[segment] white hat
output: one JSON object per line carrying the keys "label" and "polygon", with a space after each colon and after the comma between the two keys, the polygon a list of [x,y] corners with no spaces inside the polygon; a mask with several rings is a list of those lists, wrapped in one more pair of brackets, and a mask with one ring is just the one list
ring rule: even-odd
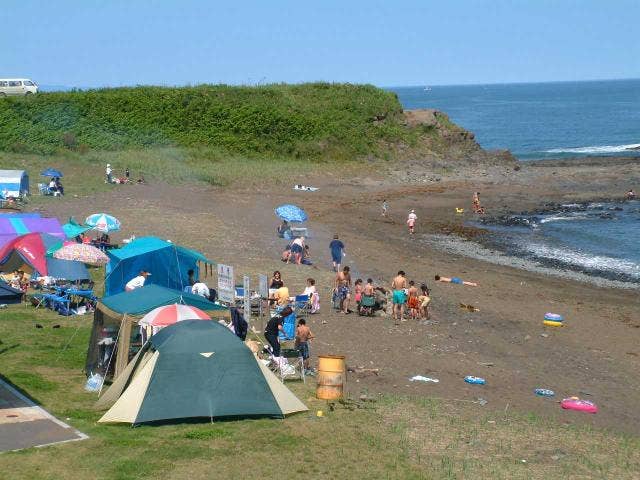
{"label": "white hat", "polygon": [[111,165],[109,163],[105,166],[110,167]]}

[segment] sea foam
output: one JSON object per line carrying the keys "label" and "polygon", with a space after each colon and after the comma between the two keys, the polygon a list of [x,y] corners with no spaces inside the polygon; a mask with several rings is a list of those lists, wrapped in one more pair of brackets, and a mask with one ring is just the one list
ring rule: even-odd
{"label": "sea foam", "polygon": [[544,151],[546,153],[566,153],[589,154],[620,153],[635,149],[640,148],[640,144],[627,144],[625,145],[608,145],[594,146],[576,147],[556,148]]}

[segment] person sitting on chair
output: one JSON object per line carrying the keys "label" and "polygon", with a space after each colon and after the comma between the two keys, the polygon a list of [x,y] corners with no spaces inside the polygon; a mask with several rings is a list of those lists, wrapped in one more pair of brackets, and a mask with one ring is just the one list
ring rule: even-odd
{"label": "person sitting on chair", "polygon": [[64,188],[59,177],[56,177],[55,180],[55,185],[58,193],[62,196],[64,196]]}
{"label": "person sitting on chair", "polygon": [[58,189],[54,178],[51,178],[51,179],[48,186],[49,190],[50,193],[55,196],[58,192]]}

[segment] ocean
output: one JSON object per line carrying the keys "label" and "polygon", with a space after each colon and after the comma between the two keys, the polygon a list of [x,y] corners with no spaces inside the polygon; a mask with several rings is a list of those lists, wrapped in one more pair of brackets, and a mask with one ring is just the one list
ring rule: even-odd
{"label": "ocean", "polygon": [[561,158],[592,155],[640,156],[640,140],[640,80],[627,80],[454,86],[393,87],[388,89],[397,94],[404,109],[433,108],[446,112],[453,122],[475,133],[477,142],[486,149],[508,149],[521,160],[551,158]]}
{"label": "ocean", "polygon": [[[508,149],[520,160],[590,156],[638,156],[640,161],[640,80],[620,80],[616,81],[565,82],[526,84],[412,87],[389,88],[398,95],[404,109],[433,108],[446,112],[453,122],[475,133],[477,142],[486,149]],[[515,215],[482,226],[494,232],[494,245],[511,254],[533,260],[541,264],[627,282],[640,283],[640,200],[636,202],[569,204],[532,215]],[[640,185],[628,185],[638,193]]]}

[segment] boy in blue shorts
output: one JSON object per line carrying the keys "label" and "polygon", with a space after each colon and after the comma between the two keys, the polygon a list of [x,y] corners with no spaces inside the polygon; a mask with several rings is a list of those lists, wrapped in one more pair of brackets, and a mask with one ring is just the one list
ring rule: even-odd
{"label": "boy in blue shorts", "polygon": [[305,319],[300,319],[296,330],[295,345],[303,359],[303,367],[306,375],[313,375],[314,373],[309,364],[309,341],[315,337],[306,325]]}

